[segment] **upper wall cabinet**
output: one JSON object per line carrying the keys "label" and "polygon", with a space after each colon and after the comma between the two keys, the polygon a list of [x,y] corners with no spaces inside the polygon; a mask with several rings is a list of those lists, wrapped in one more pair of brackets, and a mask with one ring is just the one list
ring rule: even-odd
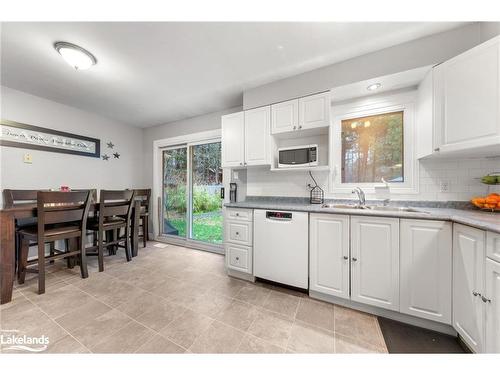
{"label": "upper wall cabinet", "polygon": [[275,104],[271,106],[271,124],[272,134],[276,134],[296,131],[329,126],[330,118],[330,97],[329,92],[325,92],[297,99]]}
{"label": "upper wall cabinet", "polygon": [[270,106],[255,109],[223,116],[221,117],[222,127],[222,167],[240,167],[247,166],[266,165],[270,164],[269,138],[270,136]]}
{"label": "upper wall cabinet", "polygon": [[263,107],[245,111],[245,165],[252,166],[269,164],[269,148],[270,126],[270,106]]}
{"label": "upper wall cabinet", "polygon": [[221,117],[222,137],[222,167],[234,167],[243,166],[245,153],[244,146],[244,135],[245,133],[244,112],[239,112],[227,115]]}
{"label": "upper wall cabinet", "polygon": [[[427,77],[420,86],[419,125],[423,138],[417,143],[421,146],[418,153],[420,158],[434,154],[453,154],[457,153],[482,156],[499,155],[500,134],[500,37],[496,37],[461,54],[435,67],[432,73],[432,77]],[[432,101],[428,100],[428,95],[432,95]]]}
{"label": "upper wall cabinet", "polygon": [[299,99],[299,129],[305,129],[329,126],[330,118],[330,97],[329,92],[325,92],[305,97]]}
{"label": "upper wall cabinet", "polygon": [[272,121],[272,134],[284,133],[294,131],[298,129],[299,105],[298,99],[288,101],[272,105],[271,107]]}

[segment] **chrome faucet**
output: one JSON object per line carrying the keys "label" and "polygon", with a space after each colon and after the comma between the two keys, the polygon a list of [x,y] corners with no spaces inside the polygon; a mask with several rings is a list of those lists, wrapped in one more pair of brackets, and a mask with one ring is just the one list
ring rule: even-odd
{"label": "chrome faucet", "polygon": [[352,191],[352,193],[356,193],[358,197],[358,206],[360,207],[364,207],[366,202],[365,195],[364,191],[359,187],[355,187]]}

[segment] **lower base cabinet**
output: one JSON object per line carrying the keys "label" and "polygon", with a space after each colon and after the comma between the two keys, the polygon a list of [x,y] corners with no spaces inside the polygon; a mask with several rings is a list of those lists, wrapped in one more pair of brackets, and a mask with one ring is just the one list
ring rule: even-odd
{"label": "lower base cabinet", "polygon": [[310,280],[309,285],[310,290],[338,297],[349,299],[350,264],[349,247],[349,215],[321,214],[310,214],[310,227],[309,243],[310,259],[309,264],[310,268],[309,273]]}
{"label": "lower base cabinet", "polygon": [[484,346],[484,303],[481,298],[484,292],[485,237],[485,232],[478,229],[458,224],[454,224],[453,237],[453,326],[464,341],[474,352],[479,353],[483,352]]}
{"label": "lower base cabinet", "polygon": [[486,353],[500,353],[500,263],[490,259],[486,259],[485,273],[486,275],[486,289],[483,301],[485,305],[486,313],[486,328],[485,332],[486,344]]}
{"label": "lower base cabinet", "polygon": [[400,226],[400,312],[411,315],[451,325],[452,299],[452,226],[450,222],[426,220],[400,219]]}
{"label": "lower base cabinet", "polygon": [[251,247],[232,244],[225,244],[226,264],[227,268],[237,271],[245,273],[252,274],[253,269],[252,268],[253,262],[252,249]]}

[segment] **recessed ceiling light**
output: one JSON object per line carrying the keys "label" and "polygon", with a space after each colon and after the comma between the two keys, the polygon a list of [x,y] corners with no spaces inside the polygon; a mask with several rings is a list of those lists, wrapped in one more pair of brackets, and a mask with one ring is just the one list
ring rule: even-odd
{"label": "recessed ceiling light", "polygon": [[367,88],[368,91],[373,91],[378,89],[382,86],[381,85],[380,83],[376,83],[369,85]]}
{"label": "recessed ceiling light", "polygon": [[73,44],[65,42],[57,42],[53,45],[56,50],[63,58],[68,64],[76,70],[84,70],[89,68],[97,63],[96,58],[88,51],[83,48]]}

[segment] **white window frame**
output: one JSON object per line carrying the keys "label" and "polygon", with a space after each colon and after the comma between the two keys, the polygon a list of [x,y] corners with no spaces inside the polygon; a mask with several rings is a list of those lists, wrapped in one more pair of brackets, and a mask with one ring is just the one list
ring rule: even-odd
{"label": "white window frame", "polygon": [[353,187],[361,187],[367,194],[375,194],[374,186],[381,186],[382,182],[368,183],[342,183],[341,178],[342,141],[341,136],[341,124],[342,120],[357,118],[393,112],[403,111],[403,163],[404,183],[389,183],[391,194],[417,194],[419,190],[417,158],[415,154],[416,146],[416,109],[417,91],[413,91],[387,95],[379,95],[355,100],[332,105],[332,123],[330,144],[333,146],[330,155],[332,168],[330,193],[340,193],[351,194]]}

